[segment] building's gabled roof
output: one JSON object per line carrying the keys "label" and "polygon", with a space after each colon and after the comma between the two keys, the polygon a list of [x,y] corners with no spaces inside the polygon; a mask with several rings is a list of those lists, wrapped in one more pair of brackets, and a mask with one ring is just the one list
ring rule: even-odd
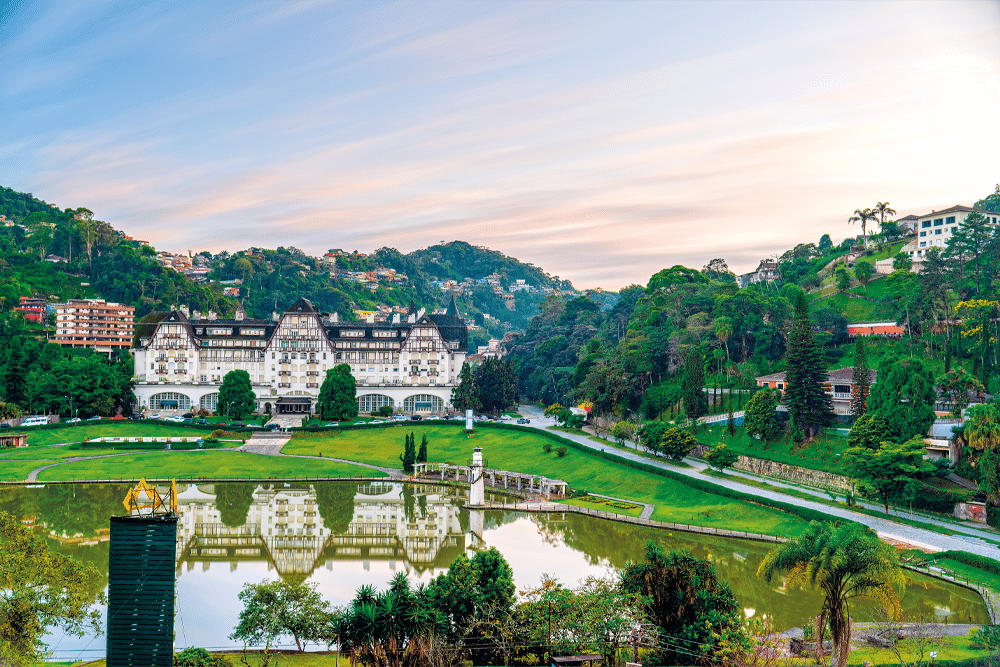
{"label": "building's gabled roof", "polygon": [[[844,368],[827,371],[827,382],[831,383],[835,382],[840,383],[852,383],[853,379],[854,367],[850,366]],[[758,381],[770,381],[786,382],[786,372],[781,372],[755,378]],[[874,384],[877,379],[877,371],[873,369],[869,369],[870,384]]]}
{"label": "building's gabled roof", "polygon": [[940,211],[933,211],[929,213],[919,216],[919,218],[927,218],[951,213],[970,212],[977,211],[986,214],[992,213],[984,209],[976,209],[972,207],[961,205],[956,205]]}
{"label": "building's gabled roof", "polygon": [[303,297],[301,297],[287,309],[285,313],[309,313],[316,314],[317,312],[309,300]]}

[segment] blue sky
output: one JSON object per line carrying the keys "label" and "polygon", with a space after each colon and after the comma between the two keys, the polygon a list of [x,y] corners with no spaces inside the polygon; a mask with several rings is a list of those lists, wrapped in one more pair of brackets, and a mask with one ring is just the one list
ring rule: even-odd
{"label": "blue sky", "polygon": [[0,3],[0,183],[65,207],[85,206],[114,225],[167,251],[292,246],[317,255],[332,247],[368,251],[387,245],[406,251],[455,238],[498,249],[585,287],[620,288],[676,263],[697,267],[723,256],[735,270],[750,270],[759,259],[830,232],[836,242],[858,230],[845,222],[853,210],[888,200],[902,215],[975,202],[1000,182],[1000,2],[478,2],[446,3],[209,2],[107,3],[91,1]]}

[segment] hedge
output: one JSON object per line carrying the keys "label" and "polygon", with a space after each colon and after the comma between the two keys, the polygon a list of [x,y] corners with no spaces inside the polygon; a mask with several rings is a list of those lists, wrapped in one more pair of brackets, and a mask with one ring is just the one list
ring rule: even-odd
{"label": "hedge", "polygon": [[[82,449],[104,449],[138,451],[155,451],[166,450],[167,442],[102,442],[98,440],[93,440],[70,445],[67,449],[75,450]],[[171,451],[180,451],[196,449],[199,447],[197,442],[169,442]],[[205,441],[200,448],[210,449],[228,446],[228,443]]]}
{"label": "hedge", "polygon": [[1000,507],[996,507],[992,505],[987,505],[987,524],[995,528],[1000,528]]}
{"label": "hedge", "polygon": [[967,502],[972,495],[972,491],[958,491],[942,489],[923,485],[921,492],[912,499],[912,505],[914,509],[933,511],[952,515],[956,503]]}

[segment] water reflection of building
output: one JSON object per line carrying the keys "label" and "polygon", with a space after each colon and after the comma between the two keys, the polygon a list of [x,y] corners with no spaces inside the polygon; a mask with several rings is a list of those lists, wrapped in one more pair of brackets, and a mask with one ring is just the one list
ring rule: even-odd
{"label": "water reflection of building", "polygon": [[466,538],[461,519],[461,503],[450,488],[430,485],[402,485],[374,482],[353,486],[353,510],[346,529],[339,532],[329,529],[320,513],[316,490],[312,485],[290,486],[257,486],[253,489],[245,522],[236,527],[225,525],[213,485],[189,486],[179,493],[177,561],[178,572],[200,565],[204,571],[214,562],[228,562],[232,571],[240,561],[265,561],[282,576],[303,576],[322,566],[332,569],[337,560],[364,561],[366,569],[370,561],[389,561],[392,568],[399,561],[408,569],[446,568],[465,548]]}

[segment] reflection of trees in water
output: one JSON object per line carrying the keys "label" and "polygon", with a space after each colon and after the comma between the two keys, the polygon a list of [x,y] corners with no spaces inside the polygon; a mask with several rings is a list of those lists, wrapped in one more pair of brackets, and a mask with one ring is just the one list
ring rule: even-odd
{"label": "reflection of trees in water", "polygon": [[44,489],[26,489],[38,493],[36,501],[37,515],[49,531],[59,535],[92,537],[101,529],[109,529],[109,516],[125,514],[122,502],[129,489],[129,484],[67,484],[65,485],[49,485]]}
{"label": "reflection of trees in water", "polygon": [[325,527],[335,534],[346,533],[353,518],[355,507],[354,500],[358,484],[350,482],[325,482],[314,485],[319,514],[322,519]]}
{"label": "reflection of trees in water", "polygon": [[250,508],[254,500],[253,494],[257,487],[256,483],[240,482],[228,482],[224,483],[216,483],[214,487],[216,502],[216,507],[219,512],[221,523],[226,526],[235,528],[245,525]]}
{"label": "reflection of trees in water", "polygon": [[415,522],[415,492],[414,485],[410,484],[404,484],[402,490],[404,502],[404,513],[407,521],[411,523]]}

